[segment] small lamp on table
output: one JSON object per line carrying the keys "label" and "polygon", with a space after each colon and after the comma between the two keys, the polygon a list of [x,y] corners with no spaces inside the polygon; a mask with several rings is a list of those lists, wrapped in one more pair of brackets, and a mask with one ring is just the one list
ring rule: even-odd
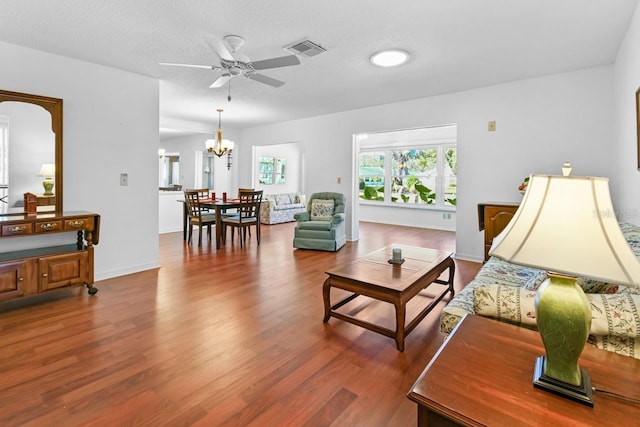
{"label": "small lamp on table", "polygon": [[581,287],[576,284],[577,276],[636,287],[640,286],[640,265],[621,231],[612,206],[607,178],[569,176],[571,167],[566,163],[563,169],[565,176],[531,175],[523,201],[510,223],[495,239],[489,254],[509,262],[549,271],[549,278],[540,286],[536,296],[536,322],[547,354],[537,359],[534,371],[534,386],[560,395],[589,406],[593,406],[592,391],[589,375],[577,364],[589,334],[591,322],[591,308]]}
{"label": "small lamp on table", "polygon": [[44,192],[43,194],[46,196],[50,196],[54,194],[53,191],[54,183],[53,178],[55,175],[55,164],[46,163],[42,165],[38,176],[45,178],[43,182]]}

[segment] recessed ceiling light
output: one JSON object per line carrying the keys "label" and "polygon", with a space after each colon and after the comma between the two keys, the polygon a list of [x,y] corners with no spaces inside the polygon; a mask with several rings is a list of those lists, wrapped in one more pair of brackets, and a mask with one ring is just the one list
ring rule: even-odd
{"label": "recessed ceiling light", "polygon": [[388,50],[382,51],[372,55],[370,58],[370,62],[375,65],[383,67],[391,67],[400,65],[408,61],[409,57],[409,53],[403,50],[397,49]]}

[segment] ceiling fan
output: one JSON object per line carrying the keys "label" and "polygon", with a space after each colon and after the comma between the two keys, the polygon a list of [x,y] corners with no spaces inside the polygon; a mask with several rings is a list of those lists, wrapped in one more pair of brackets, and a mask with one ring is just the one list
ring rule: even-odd
{"label": "ceiling fan", "polygon": [[222,41],[205,37],[204,39],[207,44],[216,54],[220,60],[219,65],[204,65],[173,63],[160,62],[161,65],[208,69],[224,71],[224,73],[213,82],[210,87],[215,88],[222,87],[231,79],[238,76],[244,76],[252,80],[275,87],[280,87],[286,83],[274,78],[258,73],[257,71],[296,65],[301,63],[296,55],[289,55],[256,61],[252,61],[242,58],[237,58],[232,55],[244,45],[245,41],[242,37],[235,35],[226,35]]}

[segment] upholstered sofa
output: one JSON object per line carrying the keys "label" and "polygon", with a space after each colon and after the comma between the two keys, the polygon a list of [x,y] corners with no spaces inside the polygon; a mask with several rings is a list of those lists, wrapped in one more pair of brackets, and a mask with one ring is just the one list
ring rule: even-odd
{"label": "upholstered sofa", "polygon": [[305,211],[294,214],[297,222],[294,232],[293,247],[300,249],[310,249],[328,251],[337,251],[346,244],[345,223],[345,197],[342,193],[330,192],[313,193],[309,199]]}
{"label": "upholstered sofa", "polygon": [[284,193],[278,194],[264,195],[260,211],[260,221],[264,224],[275,224],[295,221],[294,217],[295,213],[306,211],[306,199],[305,195],[297,193]]}
{"label": "upholstered sofa", "polygon": [[[536,330],[535,294],[538,287],[547,277],[545,271],[513,264],[491,257],[467,286],[446,305],[441,314],[441,331],[448,335],[465,314],[481,315]],[[592,309],[592,323],[588,342],[599,348],[640,359],[640,289],[587,279],[579,278],[577,282],[584,290]],[[636,257],[640,258],[640,227],[631,224],[621,223],[621,228]]]}

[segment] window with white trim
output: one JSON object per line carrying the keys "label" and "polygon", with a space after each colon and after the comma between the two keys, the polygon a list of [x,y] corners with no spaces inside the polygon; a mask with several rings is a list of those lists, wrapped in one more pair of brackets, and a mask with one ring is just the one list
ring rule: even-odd
{"label": "window with white trim", "polygon": [[456,180],[457,168],[456,125],[357,135],[360,142],[359,161],[359,201],[366,203],[418,207],[438,207],[455,208],[457,201]]}

